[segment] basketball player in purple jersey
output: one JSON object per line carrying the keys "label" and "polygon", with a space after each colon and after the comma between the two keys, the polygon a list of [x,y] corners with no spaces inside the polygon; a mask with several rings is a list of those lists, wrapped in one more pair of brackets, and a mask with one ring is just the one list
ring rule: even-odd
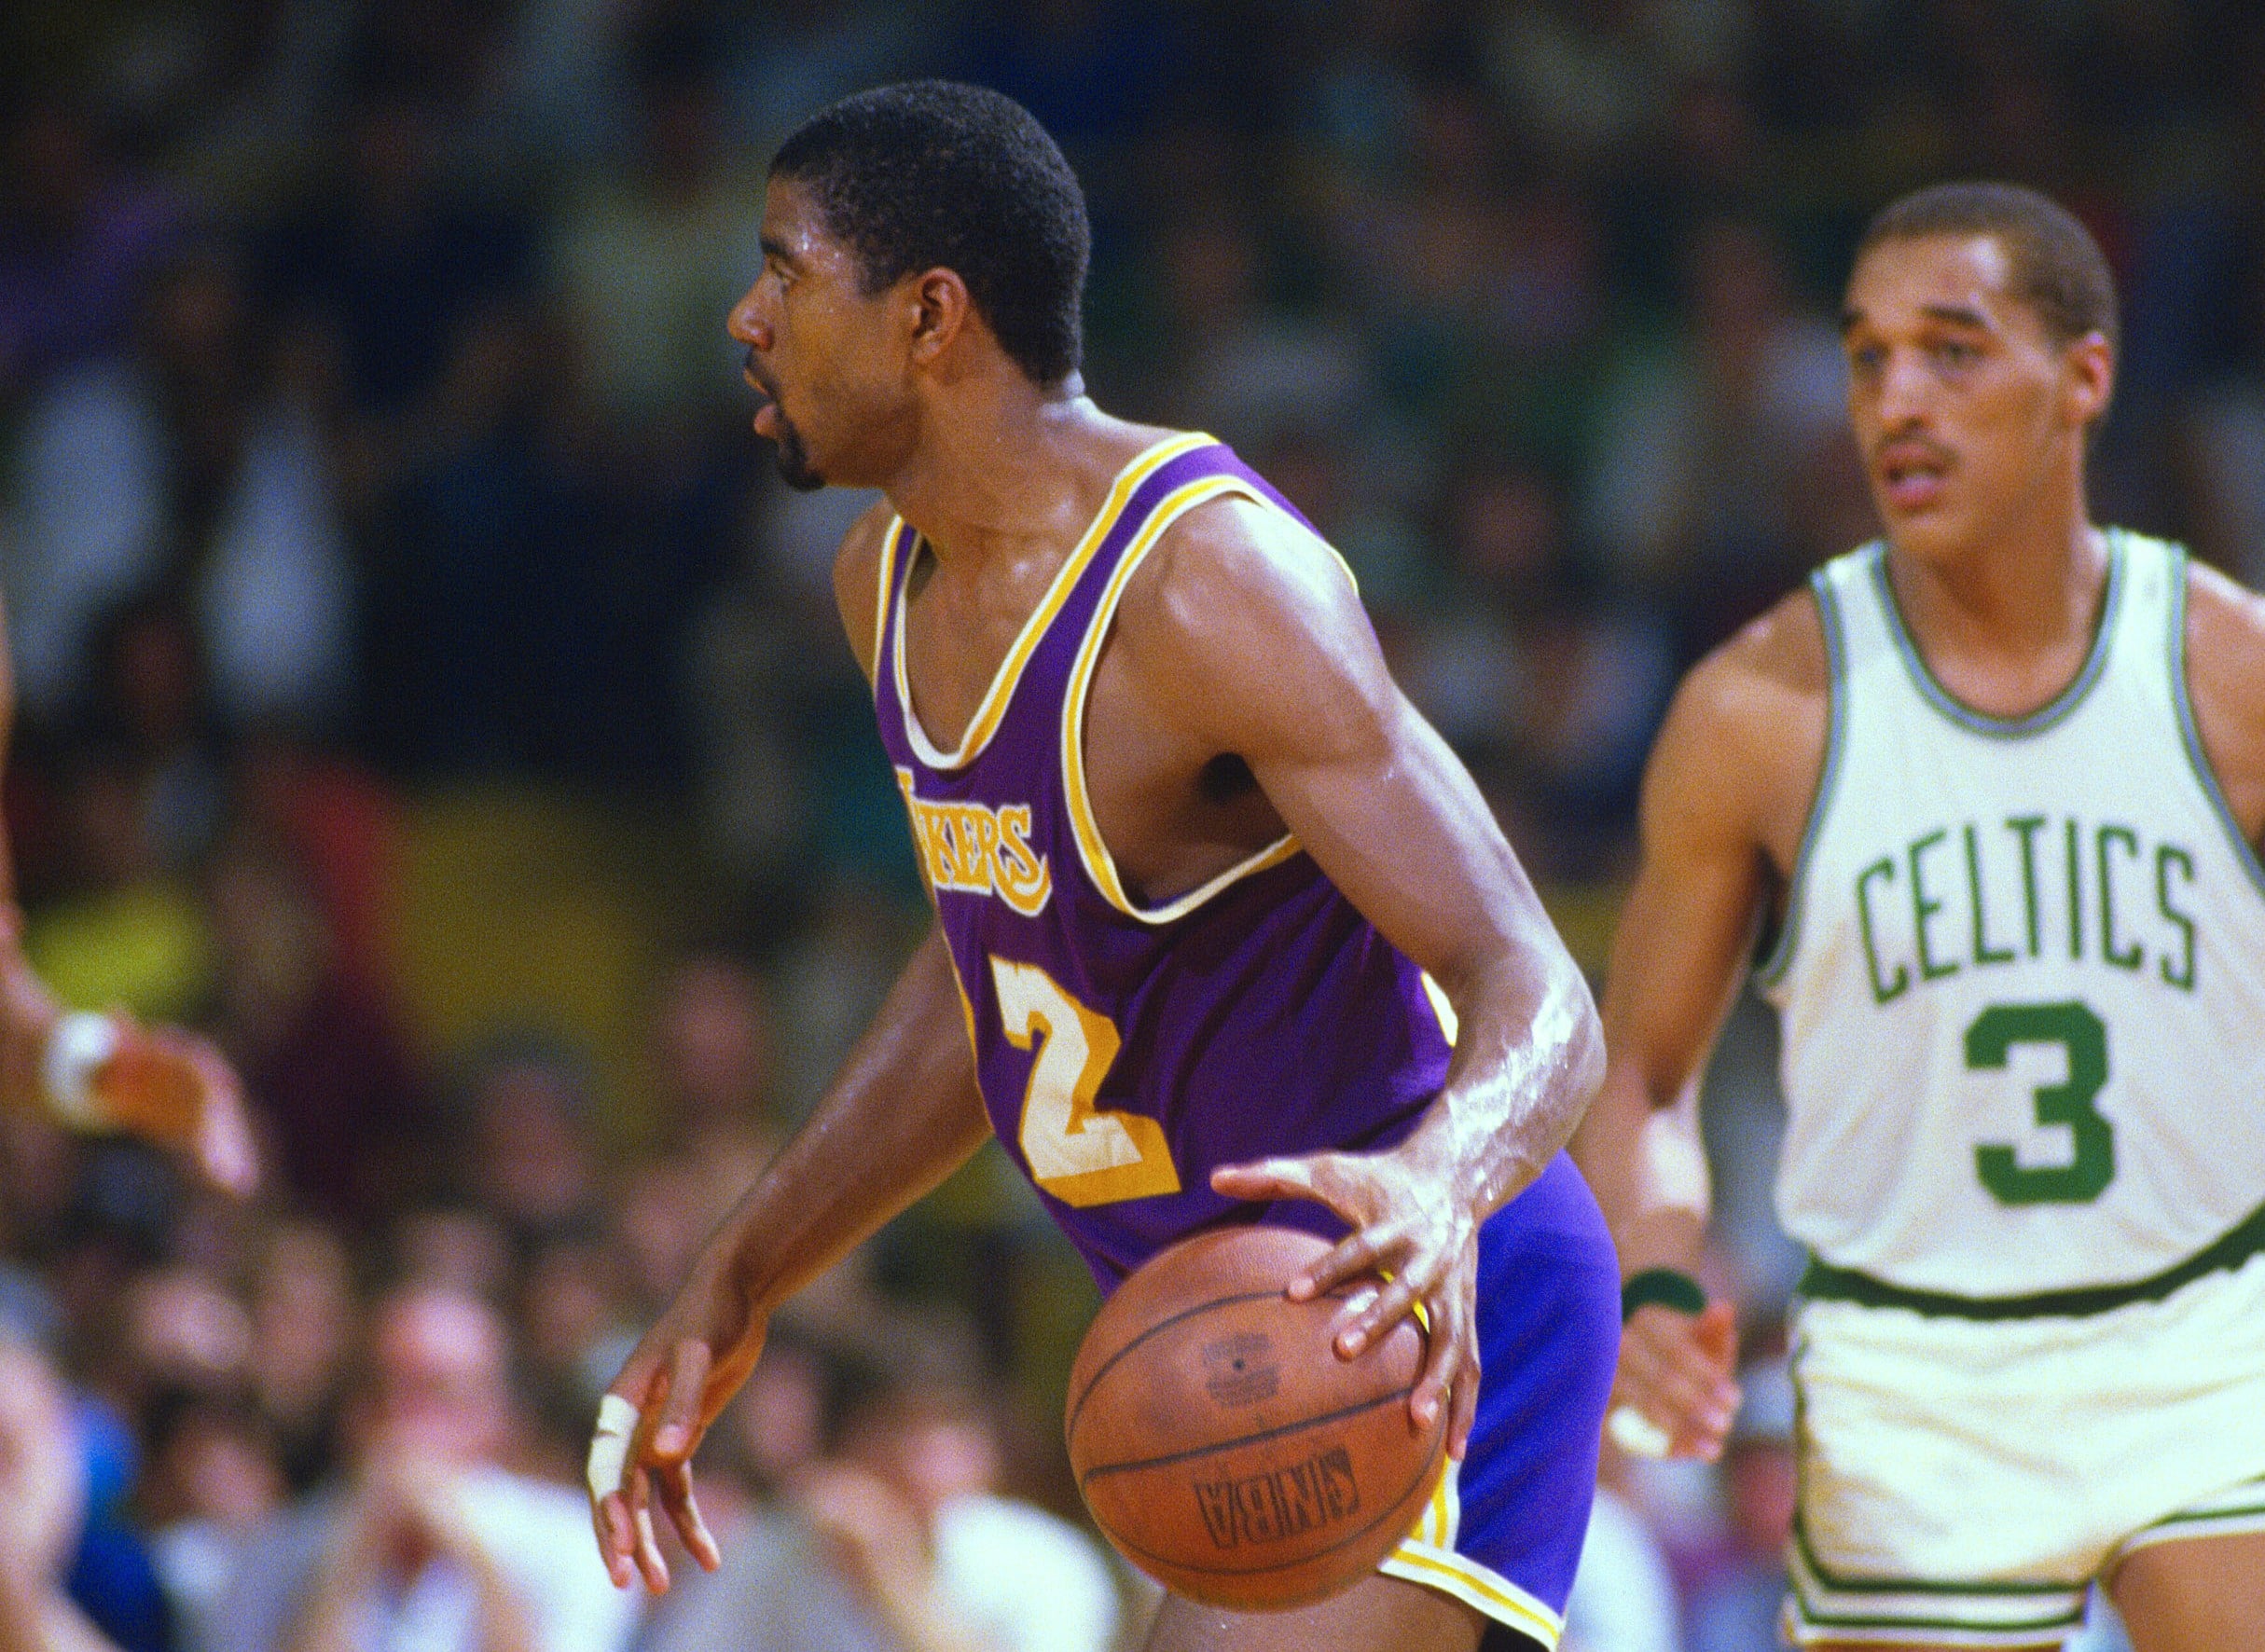
{"label": "basketball player in purple jersey", "polygon": [[595,1528],[612,1576],[665,1589],[652,1496],[704,1565],[719,1558],[693,1504],[689,1460],[702,1432],[755,1363],[774,1307],[997,1135],[1107,1289],[1161,1247],[1210,1225],[1260,1219],[1308,1226],[1340,1241],[1289,1293],[1385,1274],[1345,1313],[1337,1344],[1347,1356],[1420,1304],[1431,1332],[1411,1425],[1447,1414],[1453,1468],[1413,1532],[1374,1577],[1301,1612],[1243,1616],[1167,1600],[1150,1646],[1351,1652],[1554,1645],[1584,1532],[1619,1324],[1617,1268],[1595,1203],[1562,1151],[1601,1070],[1590,996],[1468,776],[1391,682],[1344,567],[1284,500],[1210,438],[1129,425],[1095,408],[1077,376],[1087,225],[1074,175],[1028,112],[994,93],[932,81],[861,94],[813,117],[773,160],[760,278],[730,316],[787,480],[878,487],[886,495],[844,543],[835,576],[847,633],[868,677],[938,920],[809,1122],[742,1200],[611,1387],[590,1453]]}

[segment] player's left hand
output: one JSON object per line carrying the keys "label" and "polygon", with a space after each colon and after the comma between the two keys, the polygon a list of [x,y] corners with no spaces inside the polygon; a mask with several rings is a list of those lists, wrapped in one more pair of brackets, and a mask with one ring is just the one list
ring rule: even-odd
{"label": "player's left hand", "polygon": [[1460,1461],[1474,1422],[1480,1374],[1475,1310],[1479,1224],[1472,1207],[1454,1195],[1455,1179],[1436,1166],[1414,1161],[1418,1137],[1396,1150],[1368,1154],[1328,1152],[1219,1167],[1210,1177],[1214,1191],[1243,1200],[1307,1199],[1322,1204],[1351,1224],[1353,1232],[1286,1287],[1291,1300],[1304,1301],[1351,1281],[1374,1276],[1381,1287],[1353,1297],[1334,1343],[1341,1357],[1353,1358],[1421,1303],[1428,1331],[1425,1363],[1410,1394],[1410,1414],[1418,1429],[1429,1429],[1448,1407],[1447,1452]]}

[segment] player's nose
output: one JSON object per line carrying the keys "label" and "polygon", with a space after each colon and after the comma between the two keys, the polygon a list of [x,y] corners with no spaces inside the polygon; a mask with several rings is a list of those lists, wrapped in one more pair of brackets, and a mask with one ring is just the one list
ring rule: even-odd
{"label": "player's nose", "polygon": [[1915,351],[1891,351],[1879,377],[1879,416],[1884,425],[1891,431],[1904,428],[1915,420],[1923,421],[1928,406],[1924,371]]}
{"label": "player's nose", "polygon": [[727,332],[735,340],[759,350],[769,350],[772,340],[770,327],[761,315],[758,305],[758,289],[752,288],[732,308],[727,318]]}

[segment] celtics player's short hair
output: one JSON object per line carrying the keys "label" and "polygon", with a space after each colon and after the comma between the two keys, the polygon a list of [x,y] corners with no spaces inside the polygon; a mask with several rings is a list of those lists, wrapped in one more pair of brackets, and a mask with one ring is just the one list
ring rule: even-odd
{"label": "celtics player's short hair", "polygon": [[1090,230],[1082,189],[1063,153],[1026,108],[994,90],[953,82],[926,80],[887,86],[851,96],[820,112],[789,136],[772,160],[770,174],[808,187],[827,232],[853,252],[867,293],[877,292],[909,274],[941,266],[958,273],[989,330],[1028,378],[1042,386],[1057,383],[1078,368],[1082,354],[1082,295],[1090,250]]}
{"label": "celtics player's short hair", "polygon": [[2120,342],[2118,307],[2111,273],[2098,243],[2073,213],[2037,191],[2001,182],[1970,182],[1932,186],[1894,201],[1873,217],[1857,246],[1855,264],[1882,243],[1944,236],[1992,236],[2005,248],[2010,266],[2010,288],[2035,312],[2056,343],[2068,344],[2097,332],[2116,350]]}

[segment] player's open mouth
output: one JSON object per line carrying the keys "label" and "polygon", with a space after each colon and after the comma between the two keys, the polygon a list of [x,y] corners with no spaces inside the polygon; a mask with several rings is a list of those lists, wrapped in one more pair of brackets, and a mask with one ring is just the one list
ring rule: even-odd
{"label": "player's open mouth", "polygon": [[752,355],[748,365],[743,367],[743,379],[764,399],[753,415],[753,427],[757,434],[776,440],[778,429],[778,399],[776,392],[753,370]]}
{"label": "player's open mouth", "polygon": [[1887,502],[1898,514],[1923,510],[1940,501],[1953,462],[1950,455],[1925,444],[1897,443],[1882,450],[1874,463]]}
{"label": "player's open mouth", "polygon": [[743,358],[742,376],[747,384],[763,398],[763,405],[758,407],[753,417],[753,427],[758,434],[773,439],[777,436],[779,393],[775,386],[757,369],[754,347],[749,346]]}

